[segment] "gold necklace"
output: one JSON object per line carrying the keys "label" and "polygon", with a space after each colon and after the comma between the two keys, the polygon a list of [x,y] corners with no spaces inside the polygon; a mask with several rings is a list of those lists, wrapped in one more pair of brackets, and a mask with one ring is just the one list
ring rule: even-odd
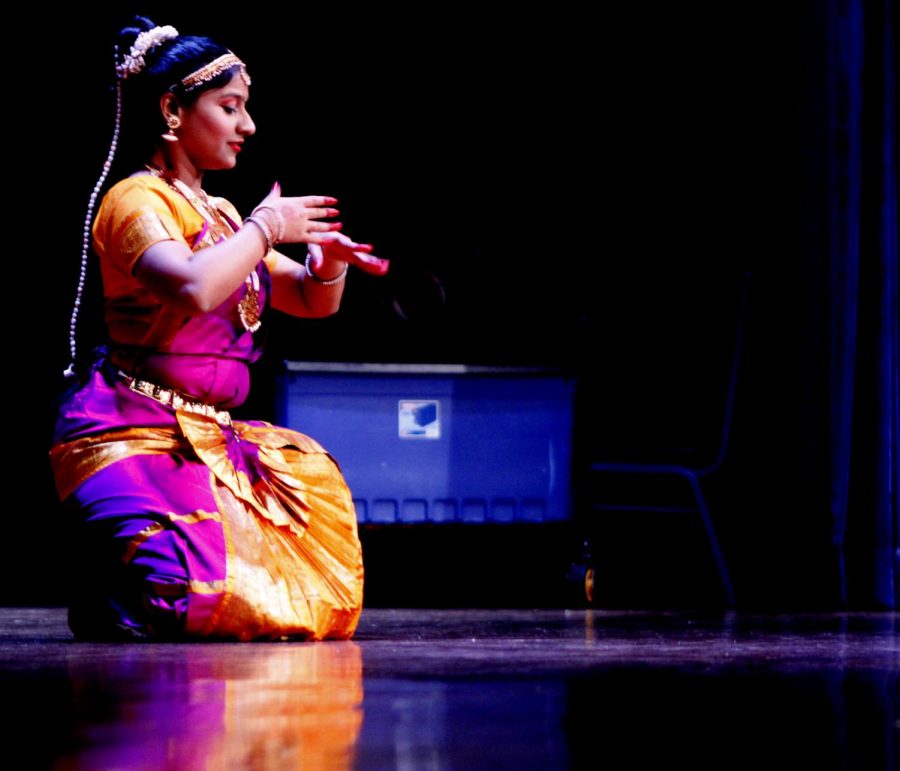
{"label": "gold necklace", "polygon": [[250,274],[245,281],[245,292],[238,304],[238,313],[243,326],[248,331],[252,333],[257,331],[261,325],[261,314],[259,298],[259,278],[255,268]]}
{"label": "gold necklace", "polygon": [[[148,165],[146,167],[150,173],[166,182],[173,189],[180,193],[205,221],[209,227],[208,233],[214,245],[235,232],[228,221],[211,202],[207,194],[201,188],[199,196],[187,185],[177,178],[166,174],[159,168]],[[245,292],[238,304],[238,314],[244,329],[252,333],[261,327],[261,310],[259,300],[260,280],[254,268],[245,280]]]}

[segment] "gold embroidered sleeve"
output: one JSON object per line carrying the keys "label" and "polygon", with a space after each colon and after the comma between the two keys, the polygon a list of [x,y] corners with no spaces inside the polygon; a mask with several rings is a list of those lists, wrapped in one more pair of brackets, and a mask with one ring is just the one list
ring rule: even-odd
{"label": "gold embroidered sleeve", "polygon": [[150,207],[141,207],[128,220],[123,226],[118,236],[119,250],[123,260],[129,268],[133,267],[138,258],[151,246],[162,241],[169,240],[185,241],[183,235],[174,220],[161,216],[159,212]]}

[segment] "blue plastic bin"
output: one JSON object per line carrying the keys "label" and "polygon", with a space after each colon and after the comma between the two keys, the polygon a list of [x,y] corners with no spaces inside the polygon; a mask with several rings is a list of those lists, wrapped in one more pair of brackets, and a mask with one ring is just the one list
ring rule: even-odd
{"label": "blue plastic bin", "polygon": [[531,368],[498,368],[440,365],[314,363],[290,361],[278,383],[279,422],[316,438],[338,461],[351,488],[360,523],[486,523],[559,521],[570,517],[570,495],[574,382],[556,371]]}

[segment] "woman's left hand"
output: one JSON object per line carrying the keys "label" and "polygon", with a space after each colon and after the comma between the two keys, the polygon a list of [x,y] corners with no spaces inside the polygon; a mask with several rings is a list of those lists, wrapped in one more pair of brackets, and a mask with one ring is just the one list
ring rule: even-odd
{"label": "woman's left hand", "polygon": [[373,245],[357,243],[343,233],[336,231],[322,234],[322,244],[308,244],[312,268],[316,275],[328,278],[341,272],[346,264],[353,265],[368,273],[375,275],[385,275],[389,268],[389,260],[379,258],[372,254]]}

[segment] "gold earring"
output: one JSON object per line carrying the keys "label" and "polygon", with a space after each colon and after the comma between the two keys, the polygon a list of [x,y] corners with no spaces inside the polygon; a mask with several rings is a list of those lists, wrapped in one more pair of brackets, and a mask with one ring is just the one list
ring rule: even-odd
{"label": "gold earring", "polygon": [[168,127],[168,131],[161,135],[162,139],[169,142],[175,142],[179,141],[178,136],[173,132],[181,126],[181,121],[177,116],[171,115],[166,118],[166,123]]}

